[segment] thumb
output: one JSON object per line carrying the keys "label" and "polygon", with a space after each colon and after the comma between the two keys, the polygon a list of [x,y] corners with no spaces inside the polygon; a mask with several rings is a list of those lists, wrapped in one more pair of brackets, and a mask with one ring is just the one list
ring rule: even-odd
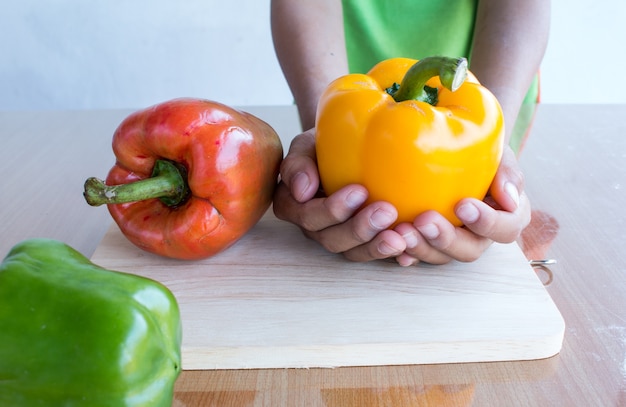
{"label": "thumb", "polygon": [[281,164],[281,180],[288,186],[293,198],[300,202],[305,202],[313,198],[316,194],[319,188],[319,175],[317,167],[315,151],[315,134],[313,129],[308,131],[297,136],[292,142],[288,153]]}
{"label": "thumb", "polygon": [[491,186],[490,191],[491,197],[495,200],[496,204],[506,211],[513,212],[520,206],[520,196],[524,189],[524,177],[514,153],[510,147],[506,146],[503,153],[502,159]]}

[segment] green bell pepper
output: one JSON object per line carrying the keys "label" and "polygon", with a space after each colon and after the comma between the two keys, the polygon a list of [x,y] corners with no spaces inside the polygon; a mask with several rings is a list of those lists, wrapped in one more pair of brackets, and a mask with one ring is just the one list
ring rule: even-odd
{"label": "green bell pepper", "polygon": [[180,347],[182,332],[178,305],[172,293],[160,283],[143,277],[104,269],[92,263],[80,253],[63,243],[48,239],[30,239],[15,245],[0,266],[0,406],[145,406],[156,407],[172,405],[174,383],[181,370],[181,354]]}

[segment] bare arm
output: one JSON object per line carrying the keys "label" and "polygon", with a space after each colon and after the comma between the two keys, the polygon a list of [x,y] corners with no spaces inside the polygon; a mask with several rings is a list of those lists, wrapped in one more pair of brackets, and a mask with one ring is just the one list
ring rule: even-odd
{"label": "bare arm", "polygon": [[476,20],[473,49],[471,57],[471,69],[481,82],[496,95],[503,109],[506,126],[506,140],[508,141],[522,102],[530,85],[540,66],[548,41],[550,21],[550,0],[480,0]]}
{"label": "bare arm", "polygon": [[271,0],[271,16],[272,32],[275,50],[284,74],[298,106],[302,128],[306,130],[314,127],[317,102],[322,92],[331,81],[348,73],[348,68],[343,27],[343,18],[341,0],[318,0],[310,2],[291,0]]}

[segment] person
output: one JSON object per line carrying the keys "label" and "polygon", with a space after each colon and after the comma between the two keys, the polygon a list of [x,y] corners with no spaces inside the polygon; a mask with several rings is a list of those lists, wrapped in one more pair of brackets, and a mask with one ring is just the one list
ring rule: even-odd
{"label": "person", "polygon": [[[493,241],[507,243],[516,240],[530,221],[530,203],[524,191],[524,180],[514,151],[509,145],[516,120],[524,102],[534,90],[536,99],[536,78],[547,44],[550,16],[550,3],[546,0],[457,0],[453,1],[319,0],[308,2],[289,0],[271,0],[271,27],[276,55],[297,105],[303,133],[295,137],[281,166],[281,180],[274,197],[274,211],[277,217],[298,225],[308,237],[318,242],[326,249],[354,261],[367,261],[390,258],[405,267],[421,262],[444,264],[452,260],[473,261],[480,257]],[[417,215],[413,223],[401,223],[391,228],[398,213],[389,202],[375,202],[362,207],[367,198],[367,191],[362,185],[349,185],[329,196],[321,194],[315,156],[315,117],[318,98],[331,81],[350,72],[366,73],[377,61],[393,57],[421,58],[441,54],[468,57],[471,72],[499,99],[505,122],[505,147],[501,163],[486,198],[482,201],[466,197],[455,206],[455,213],[465,225],[457,228],[433,210]]]}

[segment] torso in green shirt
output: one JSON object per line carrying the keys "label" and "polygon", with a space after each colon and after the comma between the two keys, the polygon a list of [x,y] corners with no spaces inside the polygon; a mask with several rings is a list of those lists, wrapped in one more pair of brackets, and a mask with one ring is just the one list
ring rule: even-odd
{"label": "torso in green shirt", "polygon": [[404,57],[418,59],[434,55],[441,55],[455,57],[463,56],[469,59],[477,4],[475,0],[342,0],[346,41],[350,71],[355,72],[366,73],[371,67],[382,60],[394,57]]}

